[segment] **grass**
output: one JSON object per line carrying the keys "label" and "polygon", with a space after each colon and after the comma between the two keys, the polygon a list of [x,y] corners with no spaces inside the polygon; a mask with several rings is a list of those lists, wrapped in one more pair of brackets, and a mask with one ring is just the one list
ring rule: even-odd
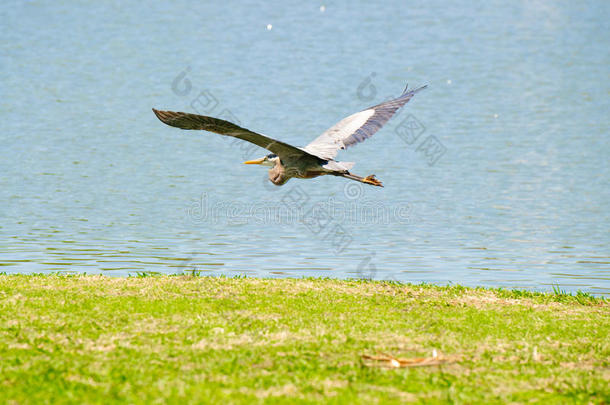
{"label": "grass", "polygon": [[[0,276],[0,403],[18,404],[39,403],[291,403],[497,403],[539,401],[551,403],[610,403],[610,304],[606,301],[583,293],[573,296],[560,291],[550,294],[515,291],[405,285],[395,283],[309,279],[238,279],[185,276],[174,277],[142,275],[125,279],[95,276]],[[433,350],[458,361],[438,366],[393,369],[366,366],[360,356],[385,353],[404,358],[430,356]]]}

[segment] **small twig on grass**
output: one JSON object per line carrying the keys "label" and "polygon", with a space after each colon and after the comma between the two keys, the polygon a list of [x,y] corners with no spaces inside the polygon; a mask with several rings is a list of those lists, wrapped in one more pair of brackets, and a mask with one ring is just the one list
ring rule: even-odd
{"label": "small twig on grass", "polygon": [[361,356],[364,365],[368,367],[406,368],[407,367],[418,367],[439,365],[457,361],[457,358],[451,358],[442,356],[438,356],[435,349],[432,357],[414,358],[397,358],[387,354],[381,353],[377,356],[373,356],[365,354]]}

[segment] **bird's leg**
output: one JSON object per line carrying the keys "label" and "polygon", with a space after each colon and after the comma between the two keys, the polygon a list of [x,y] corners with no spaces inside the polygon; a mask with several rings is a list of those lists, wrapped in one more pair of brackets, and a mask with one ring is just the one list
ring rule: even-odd
{"label": "bird's leg", "polygon": [[347,172],[348,173],[341,173],[340,176],[353,180],[372,185],[376,186],[383,187],[382,183],[377,179],[376,179],[375,175],[370,175],[364,178]]}

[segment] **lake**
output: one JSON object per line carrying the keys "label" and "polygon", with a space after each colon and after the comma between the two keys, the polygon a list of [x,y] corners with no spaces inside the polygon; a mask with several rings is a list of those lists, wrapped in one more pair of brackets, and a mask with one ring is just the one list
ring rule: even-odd
{"label": "lake", "polygon": [[[577,3],[552,1],[463,3],[429,2],[267,2],[177,3],[5,1],[0,6],[1,26],[0,57],[3,76],[0,85],[0,273],[81,272],[125,276],[141,272],[180,273],[187,271],[226,276],[368,278],[408,282],[590,292],[599,295],[610,295],[610,73],[610,2],[600,0]],[[340,160],[357,162],[353,172],[364,176],[374,173],[386,186],[380,189],[338,178],[294,179],[279,188],[268,182],[266,169],[241,163],[268,153],[262,149],[208,132],[183,131],[165,126],[153,115],[151,108],[195,112],[227,119],[250,129],[301,147],[344,117],[401,93],[407,82],[411,87],[429,84],[373,138],[338,155]]]}

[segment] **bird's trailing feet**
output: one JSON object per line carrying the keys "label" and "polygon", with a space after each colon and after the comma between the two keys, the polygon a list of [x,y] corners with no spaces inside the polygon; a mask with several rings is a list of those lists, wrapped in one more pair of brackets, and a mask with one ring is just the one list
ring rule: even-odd
{"label": "bird's trailing feet", "polygon": [[376,186],[383,187],[382,182],[377,179],[376,178],[374,174],[368,176],[363,179],[363,182],[369,184]]}
{"label": "bird's trailing feet", "polygon": [[370,175],[364,178],[350,173],[349,172],[347,173],[342,173],[337,175],[339,175],[346,178],[364,183],[380,187],[383,187],[382,183],[377,179],[376,179],[375,175]]}

